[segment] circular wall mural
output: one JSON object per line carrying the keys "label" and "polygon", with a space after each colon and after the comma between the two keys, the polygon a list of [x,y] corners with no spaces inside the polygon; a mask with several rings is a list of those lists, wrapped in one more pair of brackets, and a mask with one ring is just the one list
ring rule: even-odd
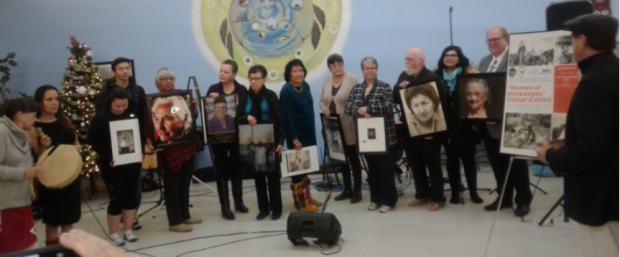
{"label": "circular wall mural", "polygon": [[284,67],[289,60],[297,58],[302,60],[308,71],[307,80],[311,81],[321,78],[328,70],[325,61],[329,54],[342,51],[349,29],[351,8],[349,0],[194,0],[192,20],[195,39],[202,53],[215,70],[219,71],[220,63],[227,59],[234,59],[239,65],[238,77],[247,84],[247,71],[252,65],[261,64],[268,68],[267,83],[271,85],[284,84]]}

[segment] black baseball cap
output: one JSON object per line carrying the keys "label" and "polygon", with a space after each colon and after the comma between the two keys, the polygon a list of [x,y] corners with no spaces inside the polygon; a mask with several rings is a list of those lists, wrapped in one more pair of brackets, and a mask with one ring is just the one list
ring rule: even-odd
{"label": "black baseball cap", "polygon": [[588,38],[595,38],[607,40],[615,40],[618,29],[618,19],[610,16],[598,14],[585,14],[569,20],[564,23],[564,26],[570,31],[575,34],[579,34],[584,35]]}

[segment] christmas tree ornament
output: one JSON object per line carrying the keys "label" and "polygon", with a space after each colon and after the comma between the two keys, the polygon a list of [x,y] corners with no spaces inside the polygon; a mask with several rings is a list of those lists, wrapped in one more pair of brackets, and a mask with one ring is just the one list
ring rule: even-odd
{"label": "christmas tree ornament", "polygon": [[87,91],[86,87],[82,86],[81,86],[77,88],[77,92],[82,95],[84,95]]}

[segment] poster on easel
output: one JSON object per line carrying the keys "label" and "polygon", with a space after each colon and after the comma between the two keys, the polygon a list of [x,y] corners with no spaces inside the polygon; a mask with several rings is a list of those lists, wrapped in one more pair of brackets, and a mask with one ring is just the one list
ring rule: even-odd
{"label": "poster on easel", "polygon": [[508,52],[508,67],[506,83],[506,94],[500,153],[522,156],[536,157],[535,149],[545,140],[558,140],[564,138],[564,130],[566,122],[566,115],[571,100],[579,81],[580,75],[578,67],[573,57],[570,31],[553,31],[547,32],[516,34],[510,34],[510,44]]}

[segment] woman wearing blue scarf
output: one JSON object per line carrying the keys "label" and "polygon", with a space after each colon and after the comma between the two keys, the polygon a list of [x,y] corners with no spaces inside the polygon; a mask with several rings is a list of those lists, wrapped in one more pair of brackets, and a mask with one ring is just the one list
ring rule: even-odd
{"label": "woman wearing blue scarf", "polygon": [[471,201],[477,204],[484,202],[478,195],[476,190],[477,186],[477,173],[475,157],[476,147],[480,140],[476,131],[472,129],[472,124],[458,122],[458,96],[455,91],[457,80],[457,76],[461,74],[478,73],[478,71],[475,67],[463,53],[460,47],[456,46],[448,46],[443,51],[437,67],[436,73],[441,77],[449,88],[450,93],[448,99],[449,104],[447,121],[450,133],[450,136],[444,144],[447,158],[447,167],[450,186],[452,190],[452,195],[450,201],[453,204],[464,203],[461,193],[461,181],[459,159],[461,159],[463,163],[465,175],[470,194]]}

